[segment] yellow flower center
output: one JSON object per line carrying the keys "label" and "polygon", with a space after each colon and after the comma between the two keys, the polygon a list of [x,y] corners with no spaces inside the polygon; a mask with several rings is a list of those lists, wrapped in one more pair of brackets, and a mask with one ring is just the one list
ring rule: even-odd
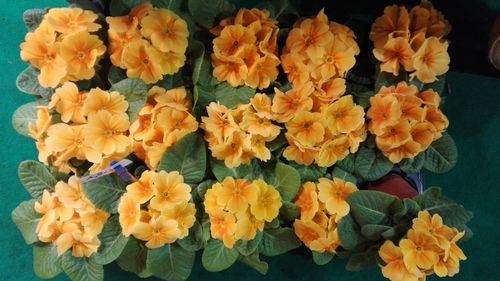
{"label": "yellow flower center", "polygon": [[112,137],[114,135],[114,131],[110,130],[106,130],[104,133],[105,136],[108,137]]}
{"label": "yellow flower center", "polygon": [[83,142],[83,140],[81,139],[77,139],[75,142],[77,146],[81,146]]}
{"label": "yellow flower center", "polygon": [[142,59],[144,60],[142,61],[144,65],[148,65],[150,63],[149,59],[145,58],[146,59]]}
{"label": "yellow flower center", "polygon": [[165,28],[164,33],[168,35],[168,34],[172,33],[171,32],[169,28]]}
{"label": "yellow flower center", "polygon": [[334,60],[332,56],[328,56],[326,59],[326,63],[331,64],[335,61]]}
{"label": "yellow flower center", "polygon": [[305,122],[303,127],[306,129],[307,129],[311,126],[310,122],[306,122],[306,124]]}
{"label": "yellow flower center", "polygon": [[78,59],[83,60],[86,56],[84,52],[83,51],[79,51],[77,55]]}
{"label": "yellow flower center", "polygon": [[314,41],[313,40],[312,38],[308,37],[306,38],[305,39],[305,45],[307,46],[312,45]]}
{"label": "yellow flower center", "polygon": [[423,249],[419,246],[417,246],[416,249],[417,252],[419,252]]}
{"label": "yellow flower center", "polygon": [[162,196],[163,194],[163,197],[167,198],[169,195],[170,194],[166,191],[164,192],[163,192]]}
{"label": "yellow flower center", "polygon": [[234,40],[232,43],[233,48],[234,47],[237,47],[239,45],[239,41],[238,40]]}

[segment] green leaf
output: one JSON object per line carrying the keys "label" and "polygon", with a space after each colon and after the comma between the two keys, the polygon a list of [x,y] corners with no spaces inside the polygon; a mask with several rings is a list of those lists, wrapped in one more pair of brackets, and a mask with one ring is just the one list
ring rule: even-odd
{"label": "green leaf", "polygon": [[135,239],[131,238],[128,242],[126,246],[117,260],[117,264],[118,264],[120,268],[128,272],[132,272],[137,274],[141,277],[145,278],[146,277],[152,276],[152,274],[147,268],[146,262],[148,253],[148,248],[140,242]]}
{"label": "green leaf", "polygon": [[160,161],[158,169],[168,171],[166,172],[177,171],[184,177],[184,181],[189,184],[196,184],[202,181],[204,177],[206,168],[206,152],[204,140],[198,133],[192,133],[184,137],[173,146],[169,148]]}
{"label": "green leaf", "polygon": [[126,71],[122,69],[112,65],[109,70],[108,75],[108,80],[110,84],[115,84],[127,78]]}
{"label": "green leaf", "polygon": [[57,249],[55,245],[51,244],[38,245],[34,244],[33,247],[33,269],[36,276],[42,279],[51,279],[55,277],[63,271],[59,264],[59,258],[57,254]]}
{"label": "green leaf", "polygon": [[275,1],[263,1],[263,3],[262,8],[267,9],[270,13],[270,17],[279,21],[281,21],[280,22],[288,17],[290,17],[294,19],[298,19],[300,16],[298,11],[291,3],[291,1],[287,0],[277,0]]}
{"label": "green leaf", "polygon": [[67,251],[66,253],[61,256],[61,266],[64,271],[72,281],[98,281],[104,279],[104,271],[103,266],[96,263],[90,258],[77,258],[72,256],[71,251]]}
{"label": "green leaf", "polygon": [[194,224],[189,230],[189,235],[182,239],[177,241],[178,244],[183,248],[188,251],[196,251],[200,250],[203,246],[203,236],[201,224],[197,221],[196,220]]}
{"label": "green leaf", "polygon": [[414,173],[419,172],[422,168],[424,164],[425,160],[425,153],[419,153],[416,157],[403,159],[398,165],[403,172],[408,173]]}
{"label": "green leaf", "polygon": [[365,180],[372,181],[376,180],[384,176],[391,171],[393,165],[379,150],[369,148],[365,146],[361,146],[357,154],[355,162],[355,173]]}
{"label": "green leaf", "polygon": [[234,87],[225,82],[223,82],[216,86],[215,91],[215,96],[217,101],[218,101],[223,105],[230,109],[235,107],[240,104],[244,104],[249,103],[251,98],[255,95],[256,91],[255,89],[246,86]]}
{"label": "green leaf", "polygon": [[46,13],[46,9],[27,9],[23,14],[23,20],[26,27],[29,31],[34,31],[40,24],[43,20],[44,17]]}
{"label": "green leaf", "polygon": [[388,216],[396,203],[397,202],[401,204],[398,198],[383,192],[367,190],[362,190],[350,194],[347,200],[350,206],[350,213],[355,221],[361,226],[368,224],[384,224],[388,222]]}
{"label": "green leaf", "polygon": [[374,245],[364,252],[358,253],[354,253],[350,258],[347,263],[346,268],[348,271],[355,272],[360,271],[374,265],[376,265],[377,261],[378,251],[379,245]]}
{"label": "green leaf", "polygon": [[122,230],[119,221],[118,215],[112,215],[108,220],[104,226],[102,231],[98,237],[101,242],[101,245],[97,252],[92,256],[95,262],[99,264],[108,264],[112,262],[118,258],[127,244],[129,237],[122,236]]}
{"label": "green leaf", "polygon": [[276,165],[274,172],[269,170],[265,175],[266,182],[274,186],[280,193],[281,197],[283,201],[290,201],[294,199],[300,187],[301,182],[300,180],[300,176],[296,169],[290,166],[280,162],[279,161]]}
{"label": "green leaf", "polygon": [[217,25],[219,20],[225,17],[232,15],[236,12],[235,6],[231,4],[226,0],[188,0],[188,8],[191,15],[194,21],[203,27],[209,29]]}
{"label": "green leaf", "polygon": [[189,251],[175,244],[168,244],[160,248],[149,250],[147,256],[147,266],[153,274],[155,276],[164,280],[175,281],[180,281],[187,280],[192,270],[194,263],[196,253],[193,251]]}
{"label": "green leaf", "polygon": [[[407,81],[407,73],[404,71],[400,71],[399,75],[395,76],[391,73],[387,72],[377,71],[378,75],[375,82],[375,91],[376,93],[380,90],[382,86],[389,87],[397,84],[398,82],[403,81]],[[380,70],[379,66],[377,66],[377,69]]]}
{"label": "green leaf", "polygon": [[424,167],[428,170],[435,173],[444,173],[450,170],[456,165],[457,159],[458,154],[455,142],[449,134],[445,132],[441,138],[433,142],[430,146],[425,152],[425,158]]}
{"label": "green leaf", "polygon": [[335,255],[329,252],[320,253],[315,251],[312,251],[312,257],[314,262],[318,265],[324,265],[328,264],[333,258],[334,256]]}
{"label": "green leaf", "polygon": [[295,162],[290,162],[289,166],[291,166],[297,170],[300,176],[302,182],[311,181],[316,181],[320,178],[325,176],[326,174],[326,167],[320,167],[315,164],[309,165],[302,165],[298,164]]}
{"label": "green leaf", "polygon": [[38,79],[40,72],[32,66],[29,66],[24,70],[17,76],[16,83],[17,88],[22,92],[28,94],[37,96],[41,96],[46,99],[50,99],[55,90],[51,88],[45,88],[40,85]]}
{"label": "green leaf", "polygon": [[239,260],[243,263],[254,269],[260,273],[264,275],[267,274],[268,270],[268,264],[265,262],[260,260],[258,251],[256,251],[251,254],[247,256],[240,255]]}
{"label": "green leaf", "polygon": [[109,6],[111,16],[119,16],[123,15],[128,14],[129,10],[139,4],[146,2],[150,2],[154,7],[159,8],[166,8],[178,14],[180,10],[182,4],[182,0],[111,0],[110,7]]}
{"label": "green leaf", "polygon": [[338,225],[338,231],[339,239],[343,248],[347,250],[354,250],[357,246],[366,241],[366,239],[361,235],[359,226],[353,219],[351,215],[347,215],[341,219]]}
{"label": "green leaf", "polygon": [[[266,147],[272,152],[276,151],[285,146],[288,142],[285,137],[284,133],[280,133],[275,139],[271,141],[266,143]],[[290,164],[294,163],[295,164],[298,166],[300,166],[295,162],[291,162]]]}
{"label": "green leaf", "polygon": [[37,199],[41,198],[44,190],[52,192],[57,182],[47,166],[39,162],[31,160],[27,160],[22,162],[21,162],[18,168],[18,175],[21,182],[27,191],[33,198]]}
{"label": "green leaf", "polygon": [[225,247],[222,241],[217,239],[213,239],[208,242],[205,248],[202,255],[202,263],[205,269],[211,272],[218,272],[226,269],[230,267],[237,260],[239,255],[237,250],[234,247],[230,249]]}
{"label": "green leaf", "polygon": [[36,124],[37,116],[37,110],[38,112],[37,106],[42,105],[40,102],[35,101],[22,105],[18,108],[17,108],[12,117],[12,125],[16,132],[24,136],[29,137],[29,123]]}
{"label": "green leaf", "polygon": [[266,256],[275,256],[283,254],[291,250],[298,248],[302,244],[295,234],[293,229],[286,227],[280,227],[282,228],[270,229],[265,229],[263,232],[263,238],[259,246],[259,252]]}
{"label": "green leaf", "polygon": [[155,84],[167,90],[180,87],[184,85],[184,82],[182,78],[182,73],[183,72],[179,71],[172,75],[168,75],[164,76],[164,78]]}
{"label": "green leaf", "polygon": [[403,201],[403,207],[400,211],[395,213],[393,217],[393,220],[398,223],[406,221],[410,221],[414,218],[418,216],[418,212],[420,211],[420,207],[417,202],[411,199],[405,198]]}
{"label": "green leaf", "polygon": [[347,154],[349,155],[342,160],[341,161],[337,161],[335,166],[341,168],[346,171],[350,173],[354,173],[355,171],[355,164],[356,154]]}
{"label": "green leaf", "polygon": [[103,176],[91,181],[83,183],[83,190],[88,199],[98,208],[106,211],[113,214],[117,213],[117,208],[121,197],[126,191],[126,184],[117,174],[113,173],[108,175]]}
{"label": "green leaf", "polygon": [[367,224],[362,226],[361,231],[362,235],[370,240],[376,241],[381,239],[382,237],[382,233],[383,233],[391,228],[390,226],[382,225],[371,224]]}
{"label": "green leaf", "polygon": [[300,216],[300,209],[296,204],[286,201],[282,201],[282,205],[279,211],[279,216],[280,220],[284,223],[288,223],[292,222]]}
{"label": "green leaf", "polygon": [[31,244],[38,241],[38,236],[35,231],[38,224],[42,216],[36,212],[34,208],[34,205],[36,201],[35,199],[31,199],[31,200],[20,203],[14,210],[11,215],[12,219],[17,226],[23,236],[24,239],[27,244]]}
{"label": "green leaf", "polygon": [[135,119],[147,100],[148,88],[147,84],[143,80],[135,78],[127,78],[111,86],[110,91],[116,91],[123,95],[129,104],[128,111],[130,121],[136,120]]}
{"label": "green leaf", "polygon": [[353,175],[339,167],[334,167],[333,171],[332,172],[332,177],[339,178],[347,182],[352,182],[350,183],[356,184],[357,182],[357,180]]}
{"label": "green leaf", "polygon": [[204,200],[205,194],[208,189],[212,187],[212,185],[216,183],[218,181],[209,179],[202,182],[198,185],[196,189],[199,196],[202,200]]}
{"label": "green leaf", "polygon": [[239,240],[235,245],[235,247],[241,255],[245,256],[249,256],[250,255],[256,251],[263,237],[263,233],[260,231],[258,231],[254,239],[246,241],[247,240]]}
{"label": "green leaf", "polygon": [[254,167],[250,164],[241,165],[233,168],[229,168],[225,166],[224,161],[216,159],[212,157],[210,159],[210,164],[212,172],[215,176],[218,181],[223,181],[225,177],[229,176],[235,178],[248,178],[252,176],[254,169]]}

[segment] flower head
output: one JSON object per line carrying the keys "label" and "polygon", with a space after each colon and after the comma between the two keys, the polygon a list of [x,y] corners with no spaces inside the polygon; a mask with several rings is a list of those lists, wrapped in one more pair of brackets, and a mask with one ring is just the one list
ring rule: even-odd
{"label": "flower head", "polygon": [[181,235],[181,231],[178,227],[177,221],[172,219],[168,219],[162,216],[158,217],[159,218],[152,217],[149,222],[140,222],[135,225],[133,229],[133,234],[137,239],[145,241],[148,248],[158,248],[163,246],[163,245],[171,243],[178,239]]}
{"label": "flower head", "polygon": [[95,75],[95,71],[94,67],[98,60],[105,52],[106,48],[97,35],[90,35],[88,31],[82,31],[67,36],[62,40],[60,50],[61,55],[68,65],[67,72],[73,80],[89,80]]}
{"label": "flower head", "polygon": [[262,180],[257,180],[252,183],[258,190],[258,195],[255,201],[250,203],[251,207],[250,210],[257,220],[263,220],[267,222],[270,222],[278,216],[279,210],[282,205],[281,198],[279,192],[272,186],[268,184]]}
{"label": "flower head", "polygon": [[99,30],[101,26],[94,22],[97,20],[98,16],[94,13],[92,11],[84,10],[80,8],[51,8],[45,16],[45,18],[52,28],[56,31],[65,35],[67,35],[83,31],[93,32]]}
{"label": "flower head", "polygon": [[129,127],[128,117],[125,113],[119,114],[112,114],[107,111],[99,111],[88,116],[88,123],[84,129],[85,139],[84,143],[95,149],[97,152],[109,155],[126,151],[130,145],[130,139],[125,134]]}
{"label": "flower head", "polygon": [[318,199],[325,204],[325,207],[328,212],[332,214],[336,214],[336,221],[348,214],[350,209],[349,205],[346,200],[347,198],[352,192],[357,191],[357,187],[353,183],[347,182],[339,178],[334,178],[333,181],[329,179],[325,178],[320,178],[318,185]]}
{"label": "flower head", "polygon": [[149,12],[146,16],[142,18],[141,23],[142,28],[141,32],[144,37],[150,38],[153,45],[155,47],[162,52],[167,52],[184,53],[188,44],[187,38],[189,34],[186,22],[172,12],[166,9],[156,9]]}
{"label": "flower head", "polygon": [[184,183],[184,178],[176,171],[168,173],[164,171],[160,171],[154,176],[153,183],[154,191],[154,195],[150,202],[150,206],[155,209],[159,211],[168,208],[170,204],[175,204],[190,200],[191,196],[191,187]]}

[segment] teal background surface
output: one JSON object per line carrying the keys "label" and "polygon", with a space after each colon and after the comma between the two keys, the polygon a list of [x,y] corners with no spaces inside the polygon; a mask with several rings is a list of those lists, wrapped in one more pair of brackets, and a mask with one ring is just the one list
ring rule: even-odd
{"label": "teal background surface", "polygon": [[[447,77],[452,90],[443,108],[450,120],[450,134],[455,138],[459,151],[458,165],[451,171],[440,175],[427,175],[426,182],[428,186],[442,186],[446,195],[453,198],[474,212],[475,216],[469,225],[475,233],[473,239],[461,244],[469,260],[461,263],[460,274],[451,279],[465,281],[500,281],[500,195],[498,190],[500,170],[500,73],[486,63],[486,32],[491,24],[489,20],[485,22],[486,14],[471,13],[466,16],[467,10],[457,10],[441,1],[435,0],[445,14],[460,15],[465,22],[451,22],[454,27],[452,38],[452,70]],[[17,281],[39,280],[32,271],[32,247],[25,244],[20,233],[10,218],[10,213],[21,201],[30,199],[17,178],[17,166],[22,160],[38,158],[34,141],[16,134],[11,125],[11,114],[19,106],[34,99],[18,91],[15,86],[16,75],[27,66],[19,59],[19,45],[23,40],[26,30],[22,22],[22,11],[31,8],[66,6],[63,0],[18,0],[14,1],[0,0],[0,96],[0,201],[0,281]],[[265,258],[270,268],[268,275],[263,276],[239,263],[221,273],[208,273],[202,268],[199,256],[190,280],[359,280],[384,280],[377,268],[358,273],[351,273],[344,270],[345,260],[336,259],[326,266],[315,266],[310,258],[294,254],[288,254],[280,257]],[[105,280],[119,281],[138,280],[137,276],[121,271],[115,264],[105,266]],[[500,10],[500,0],[481,1],[456,1],[460,7],[479,5],[491,13],[498,15]],[[367,2],[367,6],[379,13],[386,3],[399,1],[348,1],[357,12],[364,10],[360,3]],[[331,7],[342,1],[323,1]],[[63,274],[54,280],[68,280]],[[477,26],[464,29],[472,22],[476,22]],[[312,1],[313,5],[320,5],[321,1]],[[479,38],[476,42],[467,38]],[[249,5],[245,0],[238,3]],[[483,33],[473,33],[483,29]],[[439,280],[432,277],[427,280]]]}

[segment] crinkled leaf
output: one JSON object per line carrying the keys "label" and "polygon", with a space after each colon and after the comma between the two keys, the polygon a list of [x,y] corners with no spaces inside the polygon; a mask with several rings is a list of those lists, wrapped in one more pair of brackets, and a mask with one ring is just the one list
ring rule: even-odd
{"label": "crinkled leaf", "polygon": [[347,215],[341,219],[338,225],[338,231],[339,239],[341,243],[342,247],[348,250],[352,250],[362,243],[367,240],[361,235],[361,231],[359,226],[353,219],[351,215]]}
{"label": "crinkled leaf", "polygon": [[248,256],[255,252],[257,249],[259,245],[262,240],[263,234],[261,231],[258,231],[254,239],[246,241],[247,240],[239,240],[235,245],[236,248],[240,254],[244,256]]}
{"label": "crinkled leaf", "polygon": [[425,153],[419,153],[418,155],[413,158],[407,158],[402,160],[398,165],[403,172],[408,173],[415,173],[421,170],[424,164],[425,160]]}
{"label": "crinkled leaf", "polygon": [[110,213],[117,213],[117,208],[121,197],[126,191],[126,184],[117,174],[113,173],[108,175],[103,176],[91,181],[83,183],[83,190],[88,199],[98,208],[106,211]]}
{"label": "crinkled leaf", "polygon": [[177,245],[178,244],[183,248],[188,251],[196,251],[200,250],[203,246],[203,236],[201,224],[197,221],[196,220],[194,224],[189,230],[189,235],[182,239],[177,241]]}
{"label": "crinkled leaf", "polygon": [[12,219],[20,231],[26,243],[30,244],[34,243],[38,241],[38,236],[36,233],[36,228],[42,216],[35,211],[34,207],[36,200],[31,198],[31,200],[22,202],[15,208],[11,215]]}
{"label": "crinkled leaf", "polygon": [[392,169],[393,165],[381,152],[375,149],[372,149],[365,146],[361,146],[357,154],[355,162],[355,173],[359,176],[365,180],[373,181],[378,179],[386,175]]}
{"label": "crinkled leaf", "polygon": [[117,263],[121,269],[126,270],[124,271],[135,273],[144,278],[147,277],[152,276],[152,274],[147,268],[146,261],[148,253],[148,248],[136,239],[130,238],[126,246],[117,260]]}
{"label": "crinkled leaf", "polygon": [[325,176],[326,174],[326,167],[320,167],[315,164],[309,165],[302,165],[298,164],[295,162],[290,162],[289,166],[291,166],[297,170],[300,176],[302,182],[311,181],[316,181],[320,178]]}
{"label": "crinkled leaf", "polygon": [[136,120],[135,119],[147,100],[148,86],[143,80],[135,78],[127,78],[116,83],[112,85],[110,91],[116,91],[123,95],[129,104],[128,111],[130,121]]}
{"label": "crinkled leaf", "polygon": [[279,211],[279,218],[283,223],[287,223],[292,222],[300,216],[300,209],[296,204],[286,201],[282,201],[282,205]]}
{"label": "crinkled leaf", "polygon": [[362,190],[350,194],[347,200],[350,206],[350,213],[355,221],[361,226],[368,224],[384,224],[388,222],[389,216],[395,205],[401,204],[398,198],[383,192],[367,190]]}
{"label": "crinkled leaf", "polygon": [[339,178],[347,182],[352,182],[350,183],[356,184],[357,183],[357,179],[350,173],[346,171],[339,167],[334,167],[334,168],[332,172],[332,177],[337,178]]}
{"label": "crinkled leaf", "polygon": [[36,124],[37,116],[37,110],[38,112],[37,106],[41,105],[41,103],[36,101],[22,105],[18,108],[16,110],[12,116],[12,125],[16,132],[24,136],[29,137],[29,123]]}
{"label": "crinkled leaf", "polygon": [[[285,133],[280,133],[275,139],[269,142],[266,142],[266,147],[272,152],[276,151],[283,147],[288,143],[284,134]],[[291,162],[290,164],[294,163],[296,164],[295,162]]]}
{"label": "crinkled leaf", "polygon": [[280,193],[281,197],[283,201],[290,201],[294,199],[300,187],[301,181],[300,176],[296,169],[290,166],[280,162],[277,162],[276,166],[274,171],[268,171],[264,174],[266,182],[274,186]]}
{"label": "crinkled leaf", "polygon": [[295,234],[293,228],[284,227],[273,229],[265,229],[263,233],[263,237],[258,249],[260,253],[266,256],[275,256],[283,254],[298,247],[302,244]]}
{"label": "crinkled leaf", "polygon": [[26,27],[29,31],[34,31],[40,24],[43,20],[44,16],[47,12],[46,9],[27,9],[23,14],[23,20]]}
{"label": "crinkled leaf", "polygon": [[51,88],[45,88],[40,85],[38,79],[40,72],[32,66],[29,66],[19,74],[16,80],[16,85],[19,90],[27,94],[38,96],[48,99],[51,97],[55,90]]}
{"label": "crinkled leaf", "polygon": [[456,145],[453,139],[449,134],[445,132],[441,138],[433,142],[430,146],[425,152],[425,158],[424,167],[428,170],[435,173],[444,173],[452,169],[455,165],[457,161],[458,152],[457,151]]}
{"label": "crinkled leaf", "polygon": [[127,78],[127,76],[125,70],[122,69],[112,65],[109,69],[108,76],[108,80],[110,84],[115,84]]}
{"label": "crinkled leaf", "polygon": [[187,280],[192,270],[194,263],[196,253],[185,249],[175,244],[168,244],[163,247],[149,250],[147,256],[147,266],[153,274],[155,276],[164,280],[175,281],[180,281]]}
{"label": "crinkled leaf", "polygon": [[33,245],[33,268],[35,275],[42,279],[51,279],[55,277],[63,271],[60,265],[59,258],[57,254],[57,249],[54,244],[50,243],[51,244],[36,245],[38,244]]}
{"label": "crinkled leaf", "polygon": [[37,161],[29,160],[21,162],[18,168],[18,175],[21,182],[27,191],[33,198],[37,199],[41,198],[44,190],[53,191],[57,181],[47,166]]}
{"label": "crinkled leaf", "polygon": [[381,239],[382,237],[382,233],[383,233],[391,228],[390,226],[382,225],[368,224],[361,226],[361,232],[363,236],[371,240],[376,241]]}
{"label": "crinkled leaf", "polygon": [[348,271],[355,272],[360,271],[374,265],[376,265],[377,261],[378,251],[379,245],[374,245],[367,250],[363,252],[359,253],[354,253],[349,259],[347,263],[346,268]]}
{"label": "crinkled leaf", "polygon": [[202,200],[204,200],[205,194],[208,189],[212,187],[212,185],[216,183],[217,181],[209,179],[202,182],[198,185],[196,189],[199,196]]}
{"label": "crinkled leaf", "polygon": [[270,17],[277,20],[281,22],[289,18],[294,19],[298,19],[300,16],[298,11],[292,4],[290,0],[278,0],[276,1],[263,1],[261,7],[267,9],[270,13]]}
{"label": "crinkled leaf", "polygon": [[66,253],[61,256],[61,266],[64,271],[69,278],[73,281],[99,281],[104,279],[104,270],[102,265],[98,264],[91,258],[78,258],[72,256],[71,251],[67,251]]}
{"label": "crinkled leaf", "polygon": [[215,91],[215,96],[217,101],[228,108],[233,108],[240,104],[244,104],[249,103],[251,98],[255,95],[256,91],[255,89],[245,86],[233,87],[227,83],[223,82],[216,86]]}
{"label": "crinkled leaf", "polygon": [[417,217],[419,210],[420,212],[420,207],[417,202],[411,199],[405,198],[403,201],[403,207],[400,211],[395,213],[393,217],[393,220],[398,223],[406,221],[410,221],[414,218]]}
{"label": "crinkled leaf", "polygon": [[355,171],[355,164],[356,154],[348,154],[343,160],[339,161],[337,161],[335,166],[338,167],[342,168],[344,170],[350,173],[354,173]]}
{"label": "crinkled leaf", "polygon": [[202,137],[196,133],[191,133],[183,138],[167,150],[160,161],[158,169],[167,171],[168,172],[177,171],[184,177],[184,181],[189,184],[196,184],[202,181],[204,177],[206,168],[206,154],[205,143]]}
{"label": "crinkled leaf", "polygon": [[247,256],[241,255],[240,254],[239,260],[243,263],[254,269],[260,273],[264,275],[267,274],[268,270],[268,264],[265,262],[260,260],[258,251],[256,251],[251,254]]}
{"label": "crinkled leaf", "polygon": [[122,229],[120,225],[118,215],[112,215],[108,220],[104,226],[102,231],[98,237],[101,242],[101,246],[99,247],[98,252],[93,255],[94,261],[99,264],[108,264],[112,262],[118,258],[127,244],[129,237],[122,236]]}
{"label": "crinkled leaf", "polygon": [[321,253],[314,251],[312,251],[312,257],[314,262],[318,265],[325,265],[329,263],[333,258],[335,255],[329,252],[325,252]]}
{"label": "crinkled leaf", "polygon": [[212,172],[215,176],[218,181],[223,181],[225,177],[229,176],[235,178],[247,178],[249,179],[253,178],[254,172],[255,167],[251,164],[243,164],[237,167],[229,168],[225,166],[224,161],[216,159],[212,157],[210,159],[210,164]]}
{"label": "crinkled leaf", "polygon": [[172,75],[168,75],[164,76],[164,78],[155,84],[167,90],[180,87],[184,85],[184,82],[182,78],[181,72],[180,71]]}
{"label": "crinkled leaf", "polygon": [[234,247],[230,249],[225,247],[222,241],[215,239],[211,239],[207,244],[203,252],[202,257],[202,263],[205,269],[211,272],[218,272],[226,269],[230,267],[237,260],[239,255],[238,252]]}
{"label": "crinkled leaf", "polygon": [[231,4],[226,0],[212,0],[208,1],[202,0],[188,0],[188,8],[191,15],[194,21],[203,27],[209,29],[217,25],[222,18],[233,15],[236,11],[235,6]]}

